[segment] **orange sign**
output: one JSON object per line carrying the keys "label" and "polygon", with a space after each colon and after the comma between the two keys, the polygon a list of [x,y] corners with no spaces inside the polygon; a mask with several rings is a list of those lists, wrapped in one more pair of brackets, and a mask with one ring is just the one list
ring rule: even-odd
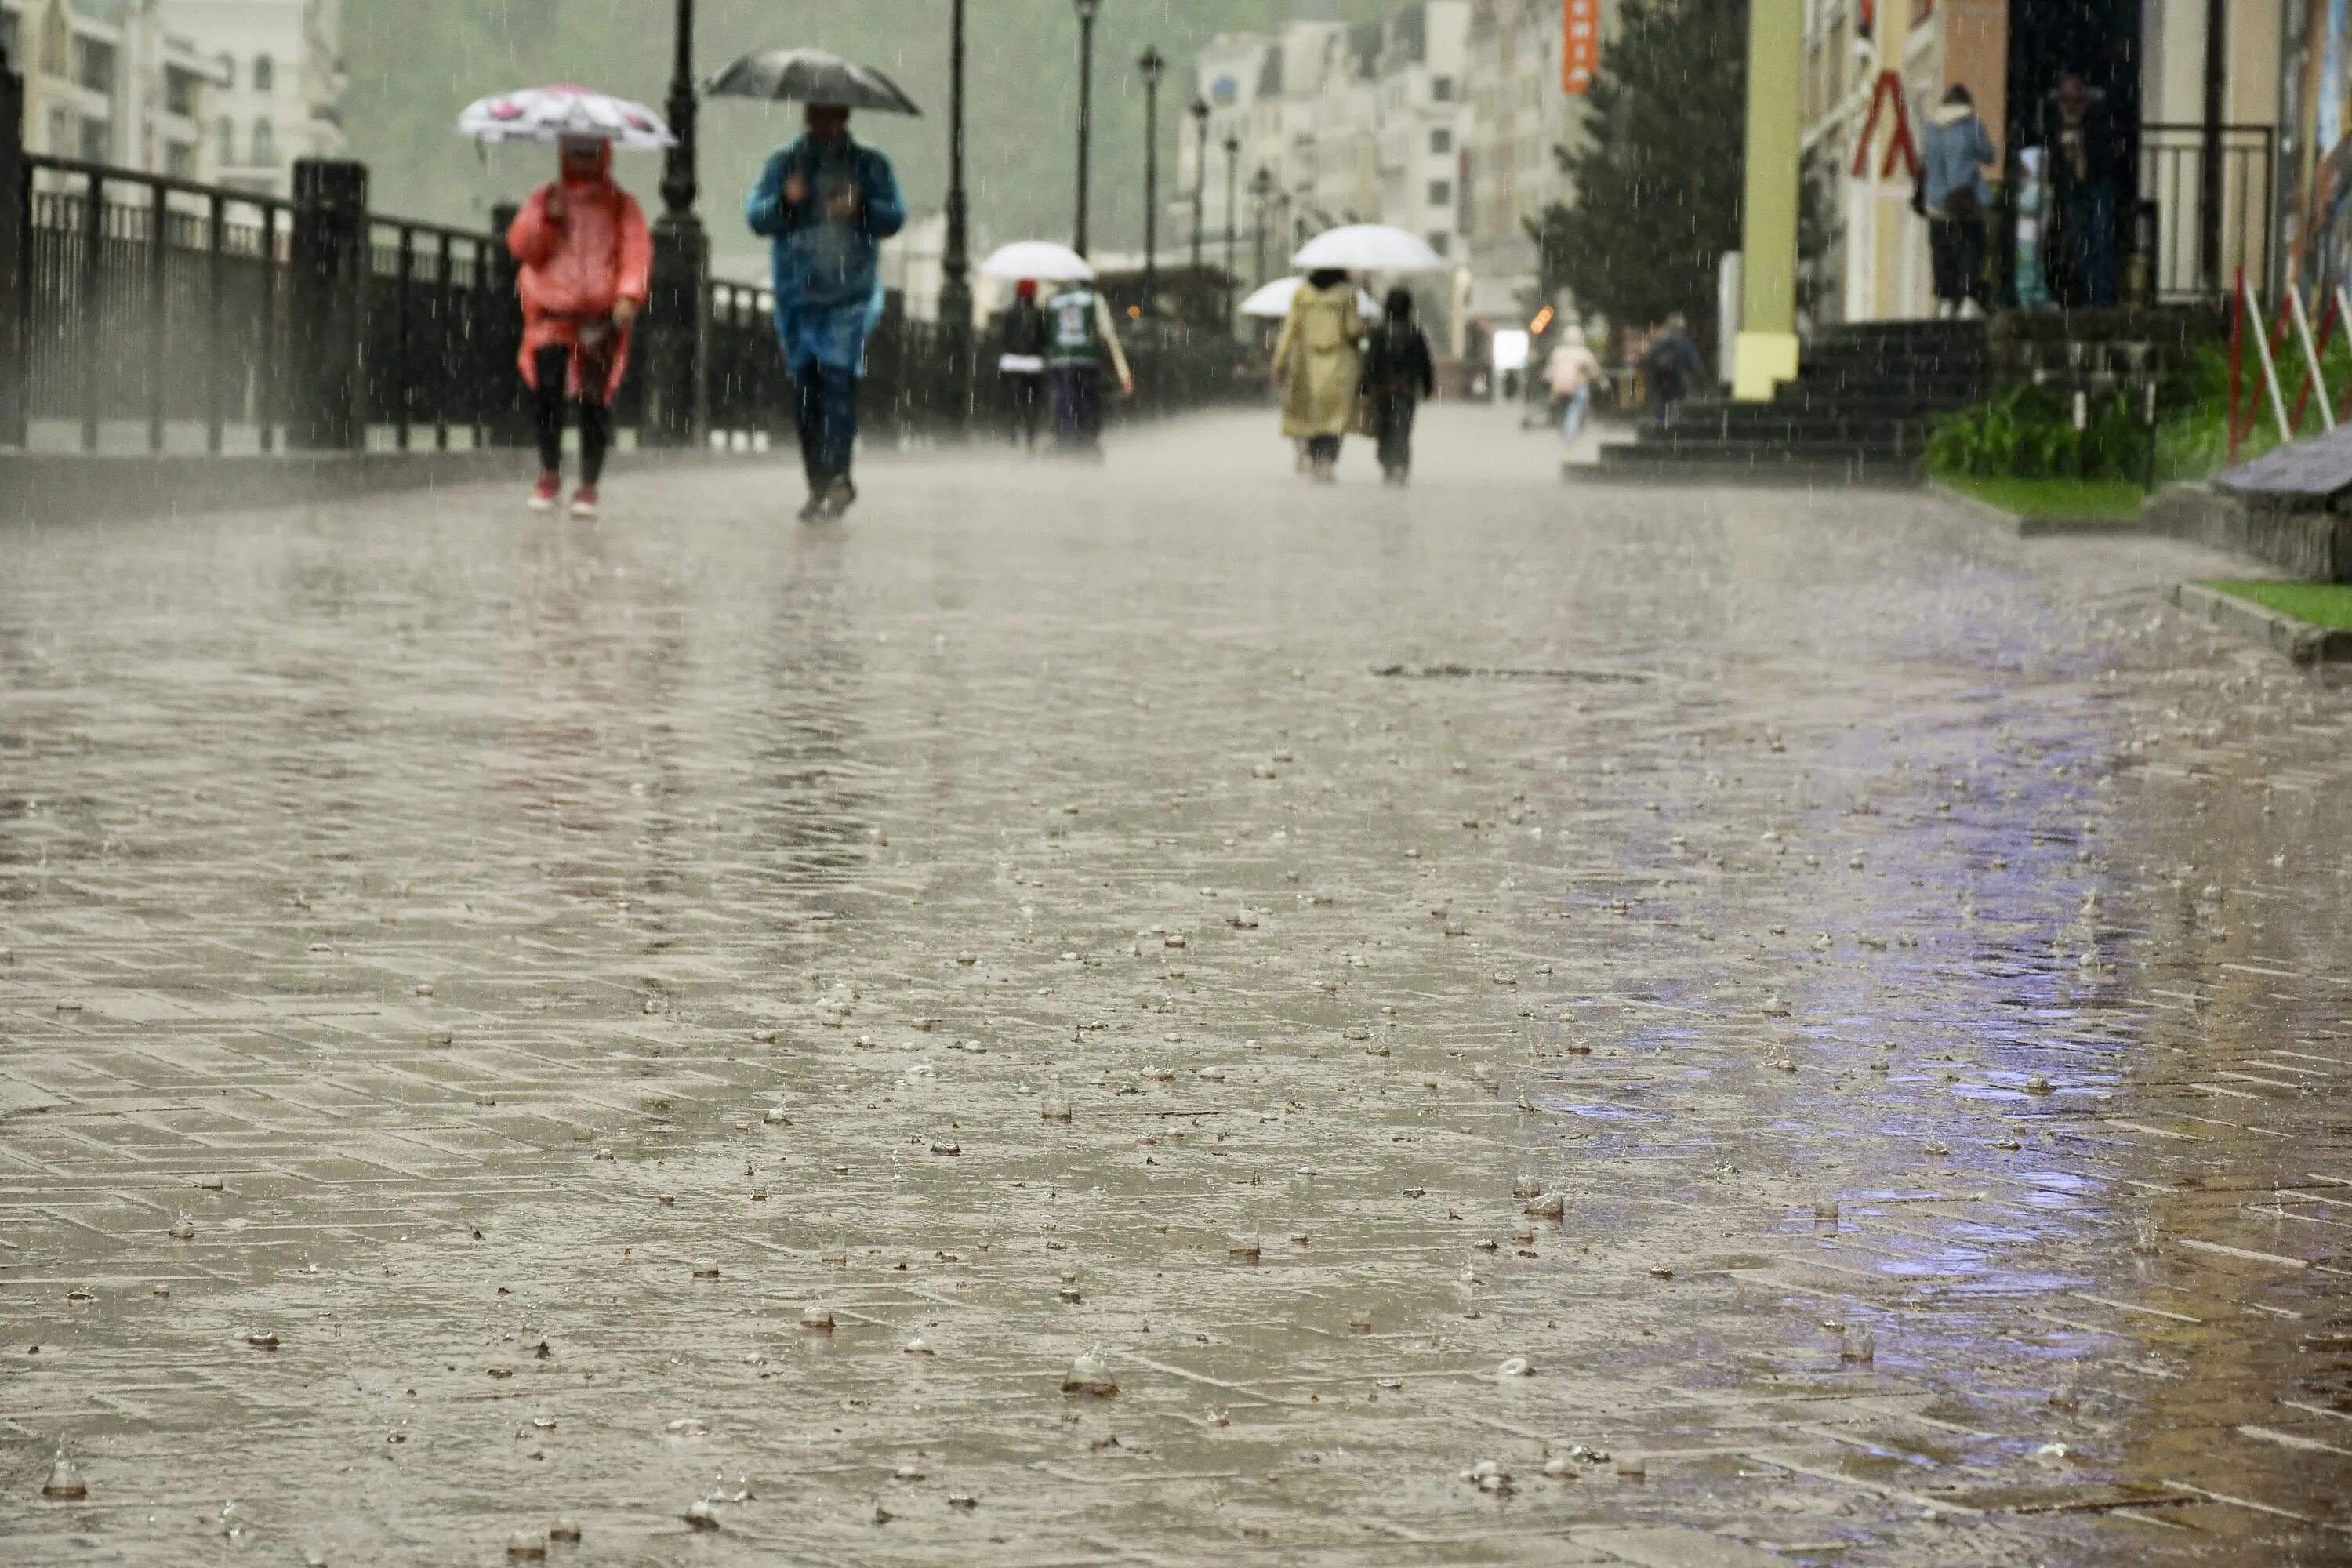
{"label": "orange sign", "polygon": [[1601,60],[1601,0],[1563,0],[1562,89],[1569,95],[1581,95],[1588,90]]}

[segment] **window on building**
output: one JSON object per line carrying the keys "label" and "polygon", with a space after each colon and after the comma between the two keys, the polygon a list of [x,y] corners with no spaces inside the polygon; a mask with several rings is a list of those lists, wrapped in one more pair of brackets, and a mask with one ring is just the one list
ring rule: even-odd
{"label": "window on building", "polygon": [[234,122],[227,115],[222,115],[216,122],[216,145],[215,155],[217,163],[224,167],[232,166],[236,163]]}
{"label": "window on building", "polygon": [[277,163],[277,153],[274,142],[274,128],[269,121],[263,119],[255,121],[250,137],[250,162],[257,166],[272,167]]}
{"label": "window on building", "polygon": [[193,143],[174,142],[168,144],[166,150],[166,174],[175,179],[193,180],[196,173],[196,150]]}
{"label": "window on building", "polygon": [[73,118],[69,110],[61,107],[51,107],[47,118],[47,151],[53,155],[65,156],[72,145]]}
{"label": "window on building", "polygon": [[1453,149],[1453,134],[1450,128],[1441,127],[1432,131],[1429,142],[1429,152],[1440,154],[1450,153]]}
{"label": "window on building", "polygon": [[191,72],[173,68],[166,72],[166,100],[169,112],[181,117],[191,117],[196,112],[200,79]]}
{"label": "window on building", "polygon": [[252,73],[252,87],[257,92],[267,93],[274,91],[274,61],[271,56],[263,53],[255,58]]}
{"label": "window on building", "polygon": [[1454,81],[1449,75],[1433,75],[1430,83],[1430,96],[1435,101],[1451,101],[1454,94]]}
{"label": "window on building", "polygon": [[110,96],[114,90],[116,69],[116,49],[111,44],[85,36],[77,36],[73,41],[74,76],[79,85],[91,91]]}
{"label": "window on building", "polygon": [[112,162],[112,122],[104,120],[84,119],[80,124],[78,154],[85,162],[99,163]]}
{"label": "window on building", "polygon": [[1446,257],[1450,253],[1451,234],[1444,231],[1432,231],[1426,237],[1432,250],[1440,257]]}
{"label": "window on building", "polygon": [[1437,180],[1428,183],[1428,201],[1432,206],[1442,206],[1450,204],[1453,198],[1453,185],[1449,180]]}
{"label": "window on building", "polygon": [[21,67],[22,63],[18,39],[18,21],[16,13],[0,12],[0,50],[5,50],[12,62]]}
{"label": "window on building", "polygon": [[236,84],[236,62],[233,56],[225,52],[218,57],[219,84],[225,90],[234,90]]}

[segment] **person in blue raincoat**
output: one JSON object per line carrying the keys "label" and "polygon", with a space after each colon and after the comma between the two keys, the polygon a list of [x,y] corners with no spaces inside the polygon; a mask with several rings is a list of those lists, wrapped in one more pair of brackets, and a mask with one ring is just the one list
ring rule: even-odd
{"label": "person in blue raincoat", "polygon": [[800,515],[804,521],[840,517],[856,496],[850,472],[856,425],[856,384],[866,338],[881,313],[884,295],[878,266],[879,242],[902,227],[908,211],[888,157],[850,136],[845,106],[809,104],[804,133],[772,155],[745,201],[745,221],[754,234],[772,240],[775,323],[793,382],[795,426],[811,494]]}

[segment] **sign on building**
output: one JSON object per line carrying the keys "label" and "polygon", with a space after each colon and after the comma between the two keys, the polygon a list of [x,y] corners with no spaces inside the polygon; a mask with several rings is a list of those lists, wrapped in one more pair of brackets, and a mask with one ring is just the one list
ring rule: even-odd
{"label": "sign on building", "polygon": [[1601,58],[1601,0],[1563,0],[1562,88],[1570,95],[1580,95],[1587,92]]}

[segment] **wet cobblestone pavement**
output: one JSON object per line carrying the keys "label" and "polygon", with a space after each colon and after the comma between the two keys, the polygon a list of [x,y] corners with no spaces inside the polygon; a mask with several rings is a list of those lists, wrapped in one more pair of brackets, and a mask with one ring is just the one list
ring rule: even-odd
{"label": "wet cobblestone pavement", "polygon": [[[2003,541],[1927,499],[1560,489],[1547,443],[1440,409],[1414,491],[1299,489],[1263,419],[1213,419],[1128,436],[1100,470],[946,457],[873,464],[848,526],[803,531],[743,470],[619,479],[601,523],[529,519],[503,489],[183,522],[0,531],[0,1554],[8,1563],[496,1563],[515,1546],[583,1563],[2329,1563],[2352,1560],[2352,1131],[2347,1118],[2348,693],[2175,616],[2155,593],[2216,560],[2158,541]],[[42,1496],[61,1448],[88,1496]]]}

